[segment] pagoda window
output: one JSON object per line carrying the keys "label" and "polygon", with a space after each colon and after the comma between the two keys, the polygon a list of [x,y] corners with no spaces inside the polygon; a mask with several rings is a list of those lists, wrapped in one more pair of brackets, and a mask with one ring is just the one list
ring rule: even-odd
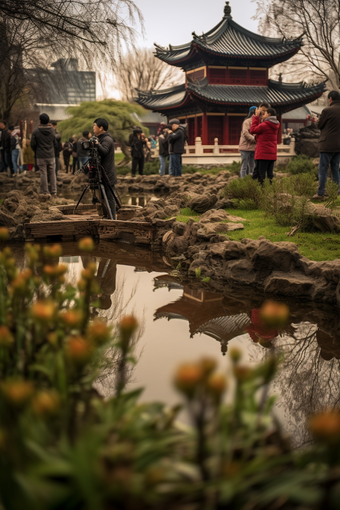
{"label": "pagoda window", "polygon": [[252,85],[268,85],[267,69],[254,69],[250,68],[249,73],[249,84]]}
{"label": "pagoda window", "polygon": [[191,71],[188,71],[186,74],[187,79],[188,79],[191,81],[201,80],[205,78],[206,74],[206,68],[204,67]]}
{"label": "pagoda window", "polygon": [[226,70],[223,68],[209,68],[209,83],[212,84],[225,84],[226,82]]}
{"label": "pagoda window", "polygon": [[248,71],[246,68],[240,69],[242,68],[229,68],[229,78],[228,82],[231,84],[238,84],[243,85],[247,83],[247,77]]}

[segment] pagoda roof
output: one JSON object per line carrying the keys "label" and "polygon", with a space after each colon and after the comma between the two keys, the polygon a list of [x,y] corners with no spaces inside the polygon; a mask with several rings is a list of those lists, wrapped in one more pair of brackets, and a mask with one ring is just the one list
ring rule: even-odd
{"label": "pagoda roof", "polygon": [[298,83],[284,83],[272,80],[268,80],[268,86],[245,86],[209,84],[206,78],[200,81],[188,82],[187,86],[184,84],[171,88],[163,90],[146,92],[142,91],[138,91],[137,102],[146,108],[166,113],[168,110],[181,109],[185,109],[186,106],[193,105],[198,102],[206,105],[213,104],[229,106],[246,106],[263,102],[268,102],[274,107],[287,111],[296,107],[313,101],[322,95],[325,89],[325,82],[310,86],[302,82]]}
{"label": "pagoda roof", "polygon": [[221,57],[229,59],[247,59],[265,61],[271,66],[288,59],[300,50],[302,43],[302,37],[291,40],[287,39],[265,37],[247,30],[235,22],[231,16],[231,9],[228,1],[225,7],[223,19],[213,28],[200,36],[193,32],[191,41],[185,44],[178,46],[171,45],[167,48],[162,47],[155,44],[155,56],[171,65],[182,67],[186,67],[195,62],[200,62],[204,61],[211,56]]}

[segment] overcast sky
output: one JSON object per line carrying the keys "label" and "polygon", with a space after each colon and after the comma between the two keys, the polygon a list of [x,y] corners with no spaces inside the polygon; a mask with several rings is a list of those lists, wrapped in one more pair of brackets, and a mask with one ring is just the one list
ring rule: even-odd
{"label": "overcast sky", "polygon": [[[140,41],[142,46],[152,47],[154,42],[163,46],[168,46],[169,43],[173,45],[179,45],[191,41],[191,34],[194,30],[198,35],[211,29],[222,19],[225,0],[135,0],[135,2],[142,12],[144,17],[145,27],[145,39]],[[257,32],[258,22],[252,19],[256,10],[256,4],[251,0],[230,0],[230,4],[234,21],[252,31]]]}

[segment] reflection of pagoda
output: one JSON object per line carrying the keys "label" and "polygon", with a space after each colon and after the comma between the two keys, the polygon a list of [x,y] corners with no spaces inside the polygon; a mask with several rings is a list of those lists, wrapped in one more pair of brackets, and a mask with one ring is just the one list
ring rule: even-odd
{"label": "reflection of pagoda", "polygon": [[199,37],[194,31],[192,41],[186,44],[164,48],[156,45],[155,56],[168,64],[184,69],[185,75],[185,83],[165,90],[153,91],[138,91],[137,102],[148,109],[159,112],[169,117],[177,117],[188,124],[189,145],[194,145],[196,137],[201,137],[203,145],[213,145],[216,137],[221,145],[238,145],[242,123],[250,107],[265,101],[275,108],[280,116],[284,113],[309,103],[321,96],[325,88],[324,82],[309,87],[302,83],[282,83],[282,79],[275,81],[268,78],[268,70],[276,64],[287,61],[299,51],[302,45],[302,37],[292,40],[266,37],[250,32],[233,21],[229,2],[226,2],[223,18],[214,28]]}
{"label": "reflection of pagoda", "polygon": [[[221,350],[224,355],[227,351],[229,341],[245,332],[245,328],[250,324],[250,320],[247,314],[243,313],[236,315],[228,316],[225,308],[222,303],[223,296],[215,293],[194,290],[184,287],[183,296],[175,302],[167,304],[156,311],[154,316],[156,320],[162,318],[167,318],[168,320],[177,319],[187,320],[189,323],[189,328],[191,337],[199,333],[203,333],[213,338],[221,343]],[[159,283],[155,283],[155,287],[159,289]],[[167,279],[169,285],[170,284],[171,276]],[[163,281],[163,275],[157,279]]]}
{"label": "reflection of pagoda", "polygon": [[171,290],[182,290],[183,286],[172,276],[168,274],[163,274],[165,275],[158,276],[154,278],[154,291],[160,288],[168,288],[169,292]]}

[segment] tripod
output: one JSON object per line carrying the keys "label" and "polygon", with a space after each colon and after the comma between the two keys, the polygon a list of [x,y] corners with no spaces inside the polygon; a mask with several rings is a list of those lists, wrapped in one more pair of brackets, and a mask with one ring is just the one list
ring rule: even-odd
{"label": "tripod", "polygon": [[[89,183],[84,189],[73,211],[73,215],[74,214],[82,200],[87,191],[92,190],[92,204],[101,204],[104,211],[106,210],[108,215],[111,220],[115,220],[115,213],[113,218],[113,216],[111,208],[109,204],[107,196],[104,185],[102,179],[101,170],[99,166],[87,163],[85,167],[89,169]],[[116,208],[120,207],[120,204],[116,197],[118,197],[111,187],[112,194],[116,203]],[[99,198],[98,197],[96,192],[98,192]]]}

